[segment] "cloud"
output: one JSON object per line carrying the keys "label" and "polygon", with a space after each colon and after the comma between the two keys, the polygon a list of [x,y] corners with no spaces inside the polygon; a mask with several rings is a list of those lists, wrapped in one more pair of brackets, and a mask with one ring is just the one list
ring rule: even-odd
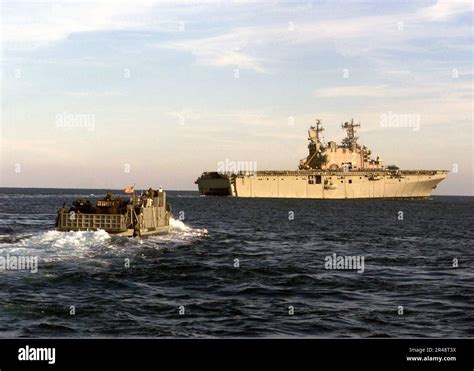
{"label": "cloud", "polygon": [[140,29],[144,23],[144,16],[152,10],[157,1],[149,0],[124,0],[117,2],[104,0],[84,1],[73,1],[66,2],[38,1],[19,2],[15,3],[11,2],[3,5],[2,30],[2,43],[12,48],[20,48],[43,47],[64,39],[75,33],[102,31],[127,30]]}
{"label": "cloud", "polygon": [[[375,29],[383,26],[387,28],[388,17],[368,17],[361,19],[320,21],[316,22],[286,23],[235,28],[220,35],[200,38],[180,40],[157,44],[155,47],[172,49],[189,52],[194,55],[198,64],[217,67],[231,66],[254,71],[258,73],[268,73],[269,69],[263,64],[269,61],[259,56],[262,51],[275,48],[275,46],[285,47],[308,44],[320,41],[325,42],[329,40],[339,40],[339,49],[343,49],[349,52],[348,44],[354,43],[357,38],[366,37],[372,35]],[[390,32],[395,32],[396,24],[392,18],[393,28]],[[368,44],[363,39],[360,44]]]}
{"label": "cloud", "polygon": [[449,19],[460,14],[473,11],[473,4],[471,0],[438,0],[437,3],[431,6],[423,8],[419,11],[419,15],[430,20],[435,21],[444,21]]}
{"label": "cloud", "polygon": [[[440,37],[457,37],[465,34],[466,30],[459,27],[455,30],[425,25],[430,21],[442,21],[471,10],[470,1],[442,1],[414,12],[401,11],[390,14],[380,14],[369,16],[356,15],[344,17],[329,12],[331,7],[322,5],[317,17],[310,17],[306,7],[295,7],[291,13],[292,21],[276,16],[283,10],[287,15],[289,10],[286,4],[274,3],[271,10],[264,4],[256,2],[234,2],[228,3],[183,1],[176,3],[153,0],[123,0],[118,2],[103,0],[90,1],[9,3],[4,8],[2,41],[9,49],[47,46],[77,33],[108,31],[156,31],[173,34],[173,40],[163,42],[155,46],[191,53],[198,64],[207,66],[240,68],[261,73],[271,73],[272,53],[279,48],[288,48],[294,45],[315,46],[332,42],[336,52],[344,57],[367,55],[380,48],[386,49],[408,48],[406,40]],[[245,26],[237,26],[240,13],[250,9],[256,14],[265,13],[269,15],[266,21]],[[211,14],[217,15],[221,18],[210,28],[203,20]],[[194,27],[206,32],[206,36],[192,38]],[[406,24],[407,32],[402,32],[397,28],[400,21]]]}
{"label": "cloud", "polygon": [[202,65],[219,66],[231,66],[243,69],[253,70],[260,73],[266,72],[262,65],[262,60],[251,56],[246,49],[252,49],[254,45],[250,40],[260,36],[254,33],[258,31],[249,27],[245,29],[239,29],[217,36],[203,38],[199,39],[181,40],[156,45],[156,47],[173,49],[191,52],[196,58],[197,63]]}
{"label": "cloud", "polygon": [[[330,15],[324,19],[310,19],[303,13],[293,17],[300,21],[281,22],[232,28],[219,35],[165,42],[155,46],[161,48],[168,48],[191,53],[198,64],[218,67],[231,66],[251,70],[260,73],[269,73],[272,59],[268,57],[277,48],[289,48],[293,46],[314,47],[327,47],[328,42],[332,43],[335,52],[345,57],[367,55],[381,51],[386,54],[391,51],[398,54],[408,51],[414,53],[426,51],[426,39],[454,41],[464,36],[473,29],[462,25],[456,25],[440,28],[438,24],[429,24],[432,19],[441,20],[452,15],[469,11],[469,7],[462,5],[445,5],[441,4],[421,9],[417,12],[405,12],[364,16],[341,17],[337,18]],[[424,44],[418,45],[411,40],[423,40]]]}
{"label": "cloud", "polygon": [[314,96],[320,98],[337,98],[360,97],[378,97],[387,96],[393,93],[387,85],[357,85],[355,86],[346,86],[332,87],[316,89],[314,92]]}
{"label": "cloud", "polygon": [[66,145],[58,146],[58,143],[52,140],[34,139],[12,139],[2,138],[1,143],[1,154],[6,157],[13,158],[17,161],[25,158],[29,158],[29,161],[35,163],[41,163],[53,160],[57,162],[65,162],[74,160],[74,154],[67,150]]}
{"label": "cloud", "polygon": [[90,97],[94,98],[105,97],[123,97],[128,95],[123,92],[117,91],[66,91],[65,95],[73,97]]}
{"label": "cloud", "polygon": [[391,98],[398,98],[411,99],[416,98],[420,100],[435,99],[439,98],[444,99],[471,99],[472,93],[472,87],[470,83],[460,82],[460,83],[421,85],[419,83],[415,86],[405,87],[390,86],[385,84],[375,85],[350,85],[333,87],[319,88],[313,92],[313,96],[320,98],[352,98],[356,97]]}

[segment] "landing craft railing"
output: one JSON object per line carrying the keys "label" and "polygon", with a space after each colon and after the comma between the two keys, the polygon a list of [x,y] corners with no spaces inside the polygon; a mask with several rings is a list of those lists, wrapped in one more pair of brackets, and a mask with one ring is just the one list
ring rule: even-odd
{"label": "landing craft railing", "polygon": [[127,229],[125,216],[120,214],[92,214],[70,213],[63,213],[59,215],[59,229],[68,230],[85,230],[89,229],[92,230],[103,229],[109,231],[124,231]]}

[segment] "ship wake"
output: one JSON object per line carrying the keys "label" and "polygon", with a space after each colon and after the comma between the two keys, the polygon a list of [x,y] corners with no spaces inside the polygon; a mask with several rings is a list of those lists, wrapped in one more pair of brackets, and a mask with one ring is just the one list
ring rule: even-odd
{"label": "ship wake", "polygon": [[182,220],[172,218],[171,216],[170,221],[170,233],[165,235],[155,236],[150,237],[149,239],[164,242],[168,242],[173,243],[177,245],[188,245],[192,243],[196,240],[204,237],[208,235],[207,229],[194,228],[185,224]]}
{"label": "ship wake", "polygon": [[0,240],[0,255],[37,256],[44,262],[51,262],[57,260],[67,260],[80,258],[95,259],[116,256],[127,255],[142,248],[162,249],[179,247],[185,245],[190,245],[195,241],[207,235],[208,231],[204,229],[193,228],[179,220],[170,218],[170,233],[165,235],[151,236],[147,238],[135,238],[115,236],[109,234],[103,230],[91,231],[64,232],[53,230],[26,235],[10,237],[6,236]]}

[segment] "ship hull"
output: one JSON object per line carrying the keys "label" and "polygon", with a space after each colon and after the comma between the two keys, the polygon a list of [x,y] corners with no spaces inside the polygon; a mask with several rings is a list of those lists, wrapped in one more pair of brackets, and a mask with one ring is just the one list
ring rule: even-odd
{"label": "ship hull", "polygon": [[170,230],[170,226],[161,227],[146,229],[141,229],[136,231],[133,229],[127,229],[122,231],[118,231],[98,228],[56,228],[56,230],[63,232],[69,232],[74,231],[72,232],[85,231],[94,231],[103,230],[108,233],[114,235],[125,237],[131,237],[138,236],[143,237],[147,236],[160,235],[168,234]]}
{"label": "ship hull", "polygon": [[207,172],[202,174],[202,176],[195,182],[198,184],[198,188],[201,195],[212,196],[232,196],[231,184],[232,176],[222,175],[216,172]]}
{"label": "ship hull", "polygon": [[[212,179],[204,173],[196,182],[199,186],[200,193],[204,195],[227,195],[237,197],[260,198],[296,198],[319,199],[359,199],[410,198],[429,198],[433,190],[448,175],[446,170],[421,171],[400,171],[395,173],[383,171],[351,171],[347,172],[339,171],[261,171],[253,175],[235,174],[223,174]],[[213,192],[205,192],[210,189]]]}

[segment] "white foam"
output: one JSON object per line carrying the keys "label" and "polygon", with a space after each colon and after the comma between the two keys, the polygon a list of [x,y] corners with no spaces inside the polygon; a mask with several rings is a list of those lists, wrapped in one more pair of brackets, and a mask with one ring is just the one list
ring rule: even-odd
{"label": "white foam", "polygon": [[198,236],[207,235],[208,233],[207,229],[203,228],[204,229],[193,228],[183,223],[182,221],[174,219],[175,218],[171,217],[170,220],[171,231],[179,231]]}
{"label": "white foam", "polygon": [[170,219],[170,225],[172,230],[189,231],[193,230],[192,229],[192,228],[186,225],[180,220],[174,219],[172,216]]}
{"label": "white foam", "polygon": [[174,219],[172,216],[170,219],[170,233],[165,235],[156,236],[152,236],[151,239],[163,242],[170,242],[179,245],[192,243],[196,239],[207,235],[208,233],[207,229],[200,229],[191,227],[187,225],[180,220]]}
{"label": "white foam", "polygon": [[155,236],[151,236],[145,240],[133,238],[123,237],[112,240],[112,236],[103,230],[94,231],[62,232],[53,230],[42,232],[27,236],[13,243],[0,243],[0,254],[11,253],[30,255],[37,255],[42,257],[46,261],[53,259],[69,260],[79,258],[93,259],[97,256],[105,254],[119,254],[136,249],[141,245],[146,245],[146,247],[159,248],[170,246],[174,246],[187,245],[200,238],[208,234],[208,230],[194,228],[185,224],[179,220],[170,218],[170,233],[165,235]]}
{"label": "white foam", "polygon": [[94,231],[62,232],[52,230],[35,235],[28,239],[20,242],[21,244],[26,245],[34,244],[35,245],[48,245],[53,247],[76,246],[74,247],[85,246],[94,246],[99,244],[102,245],[111,238],[109,234],[103,230]]}
{"label": "white foam", "polygon": [[4,243],[0,244],[0,254],[6,254],[31,255],[38,256],[47,261],[54,259],[71,259],[91,256],[96,254],[101,249],[113,249],[114,247],[110,242],[111,237],[108,233],[102,230],[96,231],[66,232],[52,231],[41,232],[22,239],[14,243]]}

